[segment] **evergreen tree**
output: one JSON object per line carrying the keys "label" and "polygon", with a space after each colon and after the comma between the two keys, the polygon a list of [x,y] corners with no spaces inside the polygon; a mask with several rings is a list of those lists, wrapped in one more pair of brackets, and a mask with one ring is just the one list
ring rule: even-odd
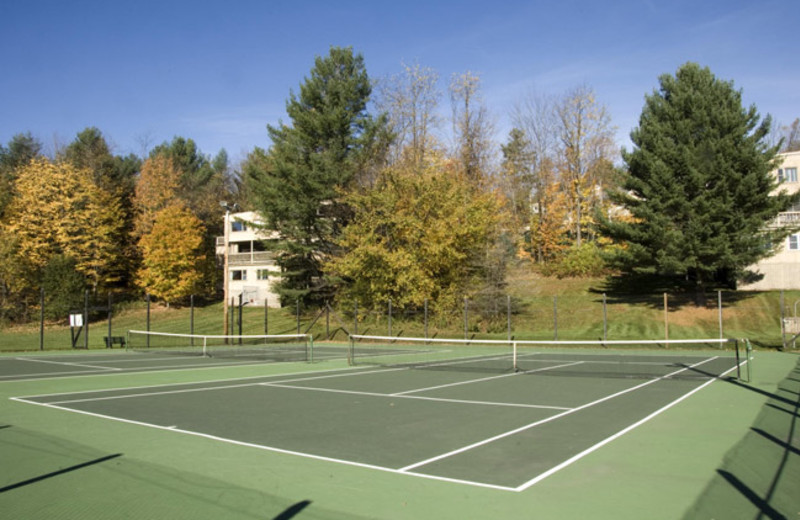
{"label": "evergreen tree", "polygon": [[6,207],[10,202],[14,195],[15,191],[15,181],[18,175],[17,170],[25,166],[33,159],[40,156],[42,147],[41,143],[33,137],[30,133],[15,135],[8,144],[7,148],[0,145],[0,218],[2,218]]}
{"label": "evergreen tree", "polygon": [[44,291],[45,299],[45,315],[48,319],[59,320],[64,320],[71,311],[82,309],[84,304],[85,277],[76,268],[76,263],[74,259],[61,253],[52,257],[45,266],[42,273],[41,287]]}
{"label": "evergreen tree", "polygon": [[610,237],[628,243],[618,258],[628,273],[638,272],[677,275],[695,282],[698,305],[704,303],[704,289],[714,279],[731,284],[746,274],[747,267],[770,253],[767,245],[778,243],[791,231],[767,226],[779,213],[787,210],[800,196],[775,193],[777,182],[770,173],[774,167],[777,150],[764,144],[772,123],[769,117],[761,121],[755,106],[744,109],[740,91],[735,90],[732,82],[717,79],[708,68],[690,62],[680,68],[675,75],[660,76],[660,89],[647,97],[638,127],[631,132],[634,150],[622,154],[627,167],[621,189],[611,194],[613,200],[627,209],[631,218],[603,222],[605,231]]}
{"label": "evergreen tree", "polygon": [[299,95],[291,93],[285,108],[293,124],[267,127],[273,144],[269,152],[269,160],[253,162],[248,175],[249,190],[270,228],[278,231],[283,240],[274,246],[279,250],[278,261],[282,269],[282,281],[277,290],[289,302],[300,296],[307,302],[323,300],[330,295],[330,288],[324,285],[321,266],[324,260],[336,251],[335,239],[350,219],[350,210],[341,200],[341,190],[350,186],[366,162],[374,159],[370,145],[385,123],[383,119],[374,120],[367,112],[367,104],[372,90],[362,55],[354,54],[351,48],[332,47],[327,57],[318,57],[309,77],[300,86]]}
{"label": "evergreen tree", "polygon": [[533,172],[535,157],[531,150],[530,142],[523,131],[514,127],[509,134],[507,144],[500,146],[503,158],[500,171],[503,187],[512,215],[515,232],[522,234],[524,228],[528,225],[531,211],[531,198],[534,176]]}

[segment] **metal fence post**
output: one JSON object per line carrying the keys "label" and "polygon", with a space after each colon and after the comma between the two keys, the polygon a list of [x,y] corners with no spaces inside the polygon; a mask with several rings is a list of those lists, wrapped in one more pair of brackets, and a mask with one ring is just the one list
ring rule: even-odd
{"label": "metal fence post", "polygon": [[[150,311],[151,301],[149,293],[146,296],[146,331],[149,332],[150,330]],[[150,346],[150,336],[148,333],[146,336],[146,347],[149,348]]]}
{"label": "metal fence post", "polygon": [[468,340],[468,300],[465,296],[464,301],[464,338]]}
{"label": "metal fence post", "polygon": [[110,348],[113,347],[112,339],[112,315],[113,305],[112,294],[109,290],[108,297],[108,342],[106,346]]}
{"label": "metal fence post", "polygon": [[507,333],[508,339],[510,342],[511,338],[511,299],[510,295],[507,295]]}
{"label": "metal fence post", "polygon": [[89,291],[90,290],[86,289],[84,295],[84,325],[85,329],[84,340],[84,348],[88,350],[89,342]]}
{"label": "metal fence post", "polygon": [[558,323],[557,300],[557,296],[553,296],[553,305],[554,327],[554,340],[558,341]]}
{"label": "metal fence post", "polygon": [[427,297],[424,301],[424,336],[427,340],[428,336],[428,301]]}
{"label": "metal fence post", "polygon": [[45,291],[43,287],[40,290],[40,320],[39,343],[39,349],[40,351],[44,350],[44,328],[45,306]]}

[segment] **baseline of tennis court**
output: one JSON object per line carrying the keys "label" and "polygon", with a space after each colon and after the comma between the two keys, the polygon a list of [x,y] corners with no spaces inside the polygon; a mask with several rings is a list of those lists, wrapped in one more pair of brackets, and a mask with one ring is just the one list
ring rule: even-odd
{"label": "baseline of tennis court", "polygon": [[607,358],[577,353],[531,359],[523,372],[477,373],[468,371],[391,368],[340,370],[198,384],[187,384],[14,398],[13,400],[241,445],[317,459],[326,464],[346,464],[411,476],[520,492],[648,420],[733,370],[730,360],[715,356],[704,357],[684,356],[664,364],[662,373],[652,376],[653,357],[640,361],[648,365],[648,378],[634,371],[630,377],[594,375],[585,367],[609,362]]}

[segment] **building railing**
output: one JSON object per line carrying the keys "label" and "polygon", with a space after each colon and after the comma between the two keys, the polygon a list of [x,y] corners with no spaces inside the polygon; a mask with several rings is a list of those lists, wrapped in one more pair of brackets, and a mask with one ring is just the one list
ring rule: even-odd
{"label": "building railing", "polygon": [[248,252],[244,253],[230,253],[228,257],[229,265],[247,265],[256,264],[273,263],[275,259],[274,253],[270,252]]}
{"label": "building railing", "polygon": [[782,226],[789,225],[796,225],[800,224],[800,212],[783,212],[778,215],[778,225]]}

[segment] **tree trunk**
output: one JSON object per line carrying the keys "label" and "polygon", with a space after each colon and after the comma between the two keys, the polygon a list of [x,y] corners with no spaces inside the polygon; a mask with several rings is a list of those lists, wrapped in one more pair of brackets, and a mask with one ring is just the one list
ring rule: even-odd
{"label": "tree trunk", "polygon": [[695,292],[695,305],[698,307],[705,307],[707,302],[705,291],[705,284],[702,275],[699,271],[696,273]]}

